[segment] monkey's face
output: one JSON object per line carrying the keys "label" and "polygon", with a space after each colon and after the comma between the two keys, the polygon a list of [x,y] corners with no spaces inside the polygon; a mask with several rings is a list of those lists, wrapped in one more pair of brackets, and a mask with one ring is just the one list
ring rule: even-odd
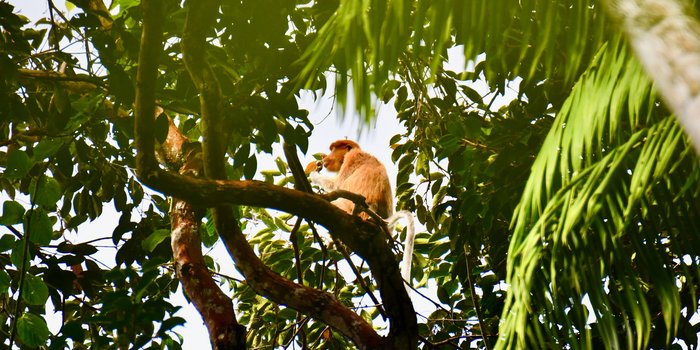
{"label": "monkey's face", "polygon": [[333,148],[330,154],[323,158],[323,165],[328,171],[333,172],[338,172],[342,165],[345,155],[348,150],[344,148]]}

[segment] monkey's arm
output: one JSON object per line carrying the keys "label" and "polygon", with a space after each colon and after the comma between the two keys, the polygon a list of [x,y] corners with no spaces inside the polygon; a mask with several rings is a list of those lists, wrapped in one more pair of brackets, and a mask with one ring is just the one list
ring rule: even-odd
{"label": "monkey's arm", "polygon": [[318,185],[326,191],[332,191],[336,189],[336,176],[328,176],[322,175],[317,172],[310,172],[310,178],[311,182]]}

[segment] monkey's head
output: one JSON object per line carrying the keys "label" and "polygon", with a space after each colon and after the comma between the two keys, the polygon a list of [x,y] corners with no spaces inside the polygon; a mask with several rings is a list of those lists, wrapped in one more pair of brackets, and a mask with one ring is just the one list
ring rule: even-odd
{"label": "monkey's head", "polygon": [[339,140],[332,143],[329,148],[331,152],[323,158],[323,165],[328,171],[335,172],[339,171],[343,163],[346,154],[350,151],[354,149],[360,149],[359,145],[356,142],[348,140]]}

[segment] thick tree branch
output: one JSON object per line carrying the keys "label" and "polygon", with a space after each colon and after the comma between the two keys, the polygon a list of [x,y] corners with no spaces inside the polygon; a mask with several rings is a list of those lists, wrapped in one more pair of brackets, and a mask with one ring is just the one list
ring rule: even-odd
{"label": "thick tree branch", "polygon": [[[376,279],[391,322],[390,337],[382,339],[369,323],[340,303],[333,295],[294,283],[273,272],[260,261],[246,240],[230,211],[218,210],[221,219],[217,226],[227,248],[251,287],[258,293],[276,302],[308,314],[332,326],[353,340],[359,347],[371,349],[415,348],[417,328],[414,309],[403,285],[393,253],[376,225],[346,214],[338,208],[317,196],[257,181],[238,181],[206,180],[182,176],[161,170],[155,161],[153,128],[155,107],[155,81],[158,59],[162,46],[159,19],[153,10],[156,6],[151,0],[143,3],[145,16],[137,78],[136,134],[137,156],[137,175],[148,186],[169,195],[186,200],[196,206],[222,208],[222,204],[233,204],[275,208],[315,221],[326,227],[361,257],[366,260]],[[211,94],[206,81],[200,81],[199,88],[203,89],[202,100],[216,96],[217,92]],[[203,108],[203,114],[217,110],[219,101],[215,99],[205,101],[211,109]],[[189,9],[199,8],[204,13],[209,13],[206,4],[195,5]],[[210,151],[216,152],[220,147],[215,140]],[[222,159],[215,153],[210,153],[210,160]],[[202,16],[194,14],[191,21]],[[218,116],[208,122],[216,123]],[[220,173],[213,168],[212,175]],[[204,34],[198,34],[201,42]]]}
{"label": "thick tree branch", "polygon": [[219,2],[211,0],[190,0],[186,2],[187,14],[182,41],[183,60],[192,80],[200,93],[201,119],[202,132],[204,137],[203,146],[203,154],[205,177],[222,180],[226,178],[224,157],[226,148],[225,137],[227,133],[223,124],[221,88],[216,75],[206,59],[207,46],[206,35],[210,32],[215,19],[217,18]]}
{"label": "thick tree branch", "polygon": [[148,178],[152,173],[160,170],[155,157],[155,136],[153,127],[155,119],[155,96],[157,77],[157,71],[159,59],[162,49],[162,0],[144,0],[141,5],[144,13],[144,20],[139,55],[139,64],[137,72],[135,106],[135,142],[137,151],[136,158],[136,173],[141,178]]}
{"label": "thick tree branch", "polygon": [[[211,273],[206,266],[201,249],[201,243],[199,233],[203,211],[180,199],[172,198],[170,215],[172,232],[171,237],[171,243],[177,275],[181,282],[185,292],[202,316],[209,332],[210,340],[213,349],[246,349],[245,328],[238,324],[234,312],[232,300],[221,290],[212,277]],[[169,132],[166,141],[158,147],[158,155],[163,163],[172,169],[176,169],[181,174],[188,174],[194,176],[200,176],[202,172],[201,153],[201,148],[198,143],[191,142],[181,133],[170,119]],[[155,113],[159,115],[163,111],[158,108]]]}
{"label": "thick tree branch", "polygon": [[176,265],[176,271],[185,292],[200,313],[208,330],[211,344],[213,349],[246,349],[246,329],[238,323],[235,318],[232,300],[221,290],[212,277],[211,273],[206,266],[201,249],[201,242],[199,236],[202,210],[193,207],[186,202],[173,197],[170,215],[172,231],[171,238],[171,244]]}
{"label": "thick tree branch", "polygon": [[[403,335],[410,334],[414,339],[417,334],[415,312],[401,279],[395,258],[383,234],[379,234],[380,228],[374,224],[349,215],[319,196],[258,181],[236,181],[206,180],[180,176],[157,169],[144,174],[142,181],[153,189],[176,197],[185,199],[200,206],[213,207],[226,203],[271,208],[291,213],[321,224],[361,257],[367,261],[378,283],[378,287],[391,322],[391,335]],[[348,310],[343,306],[334,304],[325,298],[338,302],[331,295],[325,296],[315,295],[318,291],[294,284],[271,271],[263,265],[256,263],[239,267],[254,290],[276,302],[283,304],[316,317],[341,331],[355,341],[368,338],[355,338],[360,335],[352,332],[349,334],[343,330],[348,324],[361,325],[372,328],[361,319],[352,322],[352,317],[360,317],[343,314],[338,310]],[[236,261],[258,261],[241,232],[233,232],[230,239],[224,241]],[[329,303],[318,304],[309,309],[308,298]],[[331,312],[318,314],[318,305],[326,305]],[[350,319],[338,319],[341,315]],[[304,298],[289,298],[294,295]],[[411,348],[407,345],[397,348]]]}
{"label": "thick tree branch", "polygon": [[[174,197],[171,215],[172,238],[171,242],[178,275],[185,291],[202,315],[209,332],[211,344],[214,349],[246,349],[245,329],[237,323],[231,299],[223,293],[213,280],[206,266],[202,255],[198,229],[201,224],[201,212],[189,203]],[[142,2],[144,13],[144,23],[137,75],[136,119],[146,122],[136,123],[137,165],[137,175],[143,171],[161,172],[155,160],[155,144],[152,131],[156,112],[160,114],[162,110],[156,111],[155,100],[155,86],[159,55],[162,48],[161,18],[162,12],[161,0],[152,0]],[[180,167],[180,173],[198,176],[201,172],[201,164],[198,153],[199,147],[191,145],[171,121],[169,125],[169,132],[165,143],[159,147],[161,159],[172,167]]]}
{"label": "thick tree branch", "polygon": [[[251,287],[260,294],[266,296],[279,303],[284,304],[320,319],[338,329],[362,347],[376,348],[381,339],[367,322],[340,303],[331,295],[293,282],[271,271],[255,254],[241,231],[231,206],[221,203],[213,209],[215,225],[231,256]],[[206,177],[216,179],[225,179],[225,131],[222,125],[221,89],[213,71],[206,60],[206,34],[210,29],[218,12],[218,2],[210,0],[187,1],[188,12],[183,37],[183,56],[185,65],[200,93],[201,117],[203,129],[204,166]]]}

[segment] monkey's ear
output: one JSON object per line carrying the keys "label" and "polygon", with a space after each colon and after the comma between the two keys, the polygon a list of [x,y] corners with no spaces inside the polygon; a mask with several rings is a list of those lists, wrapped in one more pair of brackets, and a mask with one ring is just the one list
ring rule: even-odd
{"label": "monkey's ear", "polygon": [[312,161],[306,166],[305,170],[305,174],[308,175],[315,171],[317,172],[321,170],[323,165],[322,166],[322,162],[318,161]]}

